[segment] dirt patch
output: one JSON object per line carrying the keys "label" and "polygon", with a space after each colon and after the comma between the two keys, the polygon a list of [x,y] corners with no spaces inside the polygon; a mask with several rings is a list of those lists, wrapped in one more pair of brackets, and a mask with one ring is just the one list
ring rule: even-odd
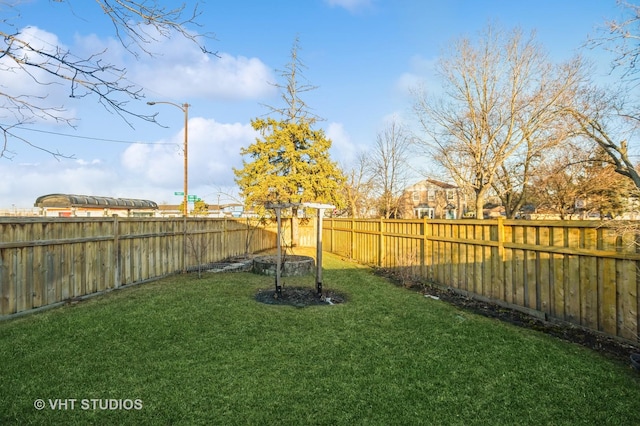
{"label": "dirt patch", "polygon": [[344,303],[346,300],[345,296],[331,290],[323,291],[322,295],[318,295],[315,289],[303,287],[283,287],[281,295],[278,295],[274,289],[266,290],[258,290],[255,299],[259,302],[274,305],[288,305],[297,307],[301,307],[317,305],[332,305]]}
{"label": "dirt patch", "polygon": [[439,299],[467,311],[508,322],[515,325],[539,331],[589,348],[619,361],[629,364],[631,354],[640,353],[640,345],[634,345],[612,337],[580,327],[565,323],[546,321],[520,311],[503,307],[499,305],[474,299],[449,289],[445,289],[408,278],[405,274],[401,274],[387,269],[379,268],[374,268],[374,274],[387,278],[395,284],[412,290],[416,290],[427,296]]}

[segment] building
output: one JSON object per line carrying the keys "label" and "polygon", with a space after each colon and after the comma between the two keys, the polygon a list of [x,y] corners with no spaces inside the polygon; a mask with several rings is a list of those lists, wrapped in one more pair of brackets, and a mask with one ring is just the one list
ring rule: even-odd
{"label": "building", "polygon": [[401,200],[402,210],[406,218],[456,219],[461,218],[467,207],[466,202],[466,196],[457,186],[432,179],[425,179],[405,189]]}
{"label": "building", "polygon": [[34,206],[39,208],[39,215],[49,217],[109,217],[115,215],[123,217],[150,217],[155,216],[159,206],[153,201],[147,200],[123,198],[115,198],[99,196],[93,196],[66,194],[49,194],[38,197],[35,202]]}

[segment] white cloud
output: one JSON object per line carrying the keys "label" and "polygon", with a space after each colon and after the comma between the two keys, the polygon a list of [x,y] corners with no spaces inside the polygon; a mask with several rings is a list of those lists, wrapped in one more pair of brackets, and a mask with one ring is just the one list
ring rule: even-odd
{"label": "white cloud", "polygon": [[337,162],[344,167],[348,167],[356,162],[356,160],[359,153],[368,149],[366,145],[359,145],[353,142],[350,136],[346,131],[342,123],[330,123],[325,132],[327,136],[332,141],[332,145],[330,152],[332,160]]}
{"label": "white cloud", "polygon": [[226,53],[220,53],[218,58],[203,54],[197,47],[183,38],[176,37],[161,43],[163,54],[154,58],[144,57],[129,66],[129,79],[144,86],[150,92],[149,96],[156,94],[171,98],[185,98],[193,97],[230,100],[257,99],[273,96],[277,89],[270,83],[275,81],[273,71],[258,58],[249,58],[242,56],[233,56]]}
{"label": "white cloud", "polygon": [[395,84],[395,89],[404,96],[408,95],[413,90],[421,88],[425,88],[431,91],[437,91],[436,64],[437,58],[429,59],[425,58],[420,55],[415,55],[410,58],[408,66],[409,69],[398,77]]}
{"label": "white cloud", "polygon": [[85,56],[104,51],[103,58],[106,62],[124,66],[127,70],[127,79],[144,88],[148,97],[158,96],[181,99],[193,97],[231,100],[242,99],[258,99],[273,95],[276,89],[269,83],[275,81],[272,69],[263,63],[260,59],[235,56],[225,53],[218,53],[218,57],[205,53],[193,42],[180,35],[175,34],[168,38],[154,33],[153,27],[140,29],[157,41],[144,46],[147,52],[139,52],[138,57],[132,60],[133,56],[125,50],[118,40],[112,38],[100,39],[94,35],[76,36],[76,43]]}
{"label": "white cloud", "polygon": [[[189,166],[189,187],[212,185],[210,187],[233,185],[234,180],[233,167],[240,167],[242,163],[240,153],[241,147],[247,146],[254,141],[256,134],[251,125],[238,123],[229,124],[219,123],[212,119],[194,118],[189,120],[188,160]],[[133,145],[124,152],[121,159],[123,166],[134,179],[149,185],[161,186],[179,191],[182,187],[184,171],[184,159],[182,155],[184,142],[184,133],[180,132],[170,139],[176,145]]]}
{"label": "white cloud", "polygon": [[6,162],[0,168],[0,172],[3,176],[3,182],[0,186],[0,198],[5,199],[9,198],[13,204],[21,208],[27,208],[32,207],[37,197],[51,193],[88,194],[110,196],[119,179],[117,171],[110,168],[88,162],[69,160],[50,160],[41,164],[24,164],[16,165]]}
{"label": "white cloud", "polygon": [[81,166],[94,165],[98,165],[102,163],[103,162],[99,159],[94,159],[89,161],[84,159],[79,159],[75,160],[77,164]]}

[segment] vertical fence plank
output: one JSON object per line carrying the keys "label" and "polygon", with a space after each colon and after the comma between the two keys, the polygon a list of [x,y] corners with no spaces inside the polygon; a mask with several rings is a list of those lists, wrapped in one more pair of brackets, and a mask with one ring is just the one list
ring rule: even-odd
{"label": "vertical fence plank", "polygon": [[[565,255],[565,272],[564,279],[566,291],[565,296],[565,319],[575,324],[580,324],[580,314],[581,310],[580,303],[580,284],[579,280],[580,272],[580,257],[576,255]],[[574,248],[579,247],[580,233],[580,229],[565,229],[566,247]]]}
{"label": "vertical fence plank", "polygon": [[[513,266],[514,268],[512,277],[513,281],[514,299],[515,304],[522,306],[526,306],[526,288],[525,278],[526,270],[525,271],[526,256],[525,251],[521,249],[515,249],[513,252]],[[514,227],[514,242],[520,244],[524,244],[524,229],[521,225]]]}
{"label": "vertical fence plank", "polygon": [[121,259],[120,236],[120,224],[117,215],[113,215],[113,223],[112,227],[113,237],[112,256],[110,260],[114,270],[113,279],[113,288],[119,288],[122,282],[121,273]]}
{"label": "vertical fence plank", "polygon": [[505,247],[506,244],[514,242],[513,237],[513,225],[509,224],[510,225],[503,224],[503,239],[504,263],[502,267],[504,279],[504,300],[508,303],[515,304],[515,293],[513,275],[514,266],[513,255],[513,249],[509,247]]}
{"label": "vertical fence plank", "polygon": [[492,277],[490,281],[491,289],[489,297],[499,300],[504,300],[505,295],[504,286],[503,261],[504,263],[504,218],[498,218],[496,226],[492,228],[490,238],[492,241],[496,241],[497,245],[490,248],[490,253]]}
{"label": "vertical fence plank", "polygon": [[[524,281],[525,291],[524,289],[526,299],[525,306],[532,309],[538,309],[539,299],[538,273],[538,253],[533,250],[524,250],[525,272]],[[526,245],[533,246],[537,245],[537,231],[535,227],[526,227],[524,233]]]}
{"label": "vertical fence plank", "polygon": [[634,262],[622,260],[617,262],[617,274],[619,283],[617,296],[618,300],[618,333],[623,337],[632,338],[637,335],[637,313],[635,304],[631,299],[636,296],[636,283],[635,276],[636,274]]}
{"label": "vertical fence plank", "polygon": [[[599,321],[598,316],[598,281],[597,261],[595,257],[591,256],[582,256],[580,260],[581,261],[580,268],[580,294],[581,298],[580,302],[581,308],[581,324],[592,329],[597,329]],[[597,247],[597,229],[582,228],[581,247],[587,249]]]}
{"label": "vertical fence plank", "polygon": [[[548,315],[550,315],[552,302],[551,295],[552,290],[551,277],[553,268],[551,262],[552,262],[550,254],[547,252],[538,252],[539,272],[538,276],[539,278],[539,305],[538,309]],[[537,244],[541,246],[551,246],[551,237],[549,227],[544,227],[538,227],[538,239]]]}

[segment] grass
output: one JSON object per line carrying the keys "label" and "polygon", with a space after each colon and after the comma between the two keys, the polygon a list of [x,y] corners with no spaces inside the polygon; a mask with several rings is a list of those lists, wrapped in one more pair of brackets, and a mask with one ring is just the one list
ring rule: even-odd
{"label": "grass", "polygon": [[[327,254],[325,258],[324,286],[348,295],[347,304],[300,308],[259,304],[253,299],[258,289],[271,288],[274,279],[246,273],[208,275],[202,279],[182,275],[97,297],[84,302],[0,323],[0,424],[172,424],[233,425],[262,424],[292,425],[311,424],[336,425],[356,424],[403,425],[411,424],[494,425],[629,425],[640,424],[640,376],[635,370],[583,348],[532,331],[471,314],[393,285],[360,266]],[[100,409],[100,404],[131,404],[137,398],[141,409]],[[313,277],[284,280],[287,285],[313,285]],[[51,409],[56,399],[68,399],[66,409]],[[34,409],[35,400],[42,398],[47,406],[41,411]],[[77,399],[71,410],[70,399]]]}

